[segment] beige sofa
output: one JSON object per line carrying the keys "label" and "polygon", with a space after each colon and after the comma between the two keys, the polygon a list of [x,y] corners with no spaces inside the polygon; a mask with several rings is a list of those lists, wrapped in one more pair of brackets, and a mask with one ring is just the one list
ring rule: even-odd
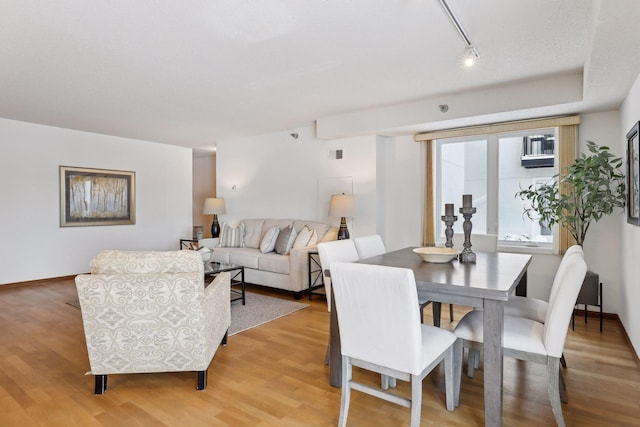
{"label": "beige sofa", "polygon": [[[221,247],[219,238],[200,240],[200,245],[212,249],[211,261],[241,265],[245,267],[245,282],[281,289],[293,292],[296,299],[300,298],[302,294],[309,289],[308,252],[316,249],[318,243],[337,239],[337,228],[325,223],[303,220],[281,219],[249,219],[240,221],[236,226],[242,226],[244,230],[241,247]],[[293,227],[298,235],[306,227],[314,231],[318,239],[307,246],[292,248],[289,254],[283,255],[272,252],[262,253],[260,246],[268,230],[274,227],[284,229],[289,226]]]}

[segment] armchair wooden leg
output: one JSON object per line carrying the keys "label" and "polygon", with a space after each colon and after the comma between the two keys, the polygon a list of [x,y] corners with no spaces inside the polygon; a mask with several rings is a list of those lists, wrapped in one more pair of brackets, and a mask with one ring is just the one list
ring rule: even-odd
{"label": "armchair wooden leg", "polygon": [[227,345],[228,335],[228,329],[225,333],[225,334],[222,339],[221,343],[223,344],[221,345]]}
{"label": "armchair wooden leg", "polygon": [[105,393],[107,388],[107,375],[95,375],[95,394],[100,394],[100,395]]}
{"label": "armchair wooden leg", "polygon": [[453,321],[454,320],[453,305],[454,304],[449,304],[450,320],[451,321]]}
{"label": "armchair wooden leg", "polygon": [[206,389],[207,377],[207,371],[205,370],[203,371],[197,371],[197,390],[202,390]]}

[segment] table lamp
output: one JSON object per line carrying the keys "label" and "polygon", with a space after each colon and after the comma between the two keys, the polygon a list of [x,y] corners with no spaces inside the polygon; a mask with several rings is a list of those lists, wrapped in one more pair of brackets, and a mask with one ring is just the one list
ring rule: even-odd
{"label": "table lamp", "polygon": [[346,217],[353,217],[355,205],[353,196],[344,194],[338,195],[331,195],[329,210],[329,216],[341,217],[340,226],[338,232],[338,240],[349,239],[349,233],[346,222]]}
{"label": "table lamp", "polygon": [[205,201],[203,212],[204,215],[213,215],[213,221],[211,227],[211,233],[213,238],[218,238],[220,234],[220,227],[217,216],[219,214],[226,214],[225,202],[223,198],[206,198]]}

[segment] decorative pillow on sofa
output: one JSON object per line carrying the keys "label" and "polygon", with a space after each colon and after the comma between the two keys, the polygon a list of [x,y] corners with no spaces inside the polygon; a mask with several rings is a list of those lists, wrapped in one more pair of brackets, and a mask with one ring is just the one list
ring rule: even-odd
{"label": "decorative pillow on sofa", "polygon": [[244,247],[248,248],[252,248],[259,249],[261,241],[262,231],[264,220],[262,219],[253,219],[240,221],[244,224],[245,229],[244,234]]}
{"label": "decorative pillow on sofa", "polygon": [[260,250],[262,253],[266,253],[274,251],[277,239],[280,229],[277,227],[273,227],[268,229],[264,236],[260,245]]}
{"label": "decorative pillow on sofa", "polygon": [[288,255],[293,245],[296,238],[297,234],[294,228],[289,226],[281,230],[280,231],[277,238],[275,248],[275,253],[282,255]]}
{"label": "decorative pillow on sofa", "polygon": [[309,245],[309,241],[313,232],[308,226],[304,226],[297,235],[293,245],[293,248],[301,248]]}
{"label": "decorative pillow on sofa", "polygon": [[312,246],[317,244],[318,242],[318,235],[316,230],[314,229],[307,244],[307,246]]}
{"label": "decorative pillow on sofa", "polygon": [[225,223],[223,223],[221,228],[220,239],[220,247],[244,247],[244,224],[240,224],[236,227],[232,227]]}

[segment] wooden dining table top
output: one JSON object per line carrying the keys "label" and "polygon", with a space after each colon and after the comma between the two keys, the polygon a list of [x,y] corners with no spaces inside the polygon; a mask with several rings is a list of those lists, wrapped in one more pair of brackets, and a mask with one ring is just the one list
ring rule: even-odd
{"label": "wooden dining table top", "polygon": [[[494,252],[496,253],[476,252],[477,263],[463,263],[456,260],[446,263],[431,263],[423,261],[419,255],[413,252],[413,246],[358,261],[361,263],[412,269],[415,276],[417,286],[419,291],[435,291],[442,294],[506,301],[524,275],[531,260],[531,255],[525,254]],[[441,302],[448,302],[445,297]]]}

